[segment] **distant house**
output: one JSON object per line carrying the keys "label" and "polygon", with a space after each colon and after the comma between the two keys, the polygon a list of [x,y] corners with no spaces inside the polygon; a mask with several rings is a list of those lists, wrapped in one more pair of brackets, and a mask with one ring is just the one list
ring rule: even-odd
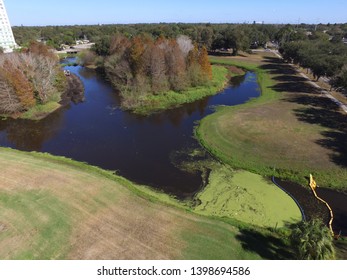
{"label": "distant house", "polygon": [[343,38],[342,40],[344,44],[347,44],[347,38]]}

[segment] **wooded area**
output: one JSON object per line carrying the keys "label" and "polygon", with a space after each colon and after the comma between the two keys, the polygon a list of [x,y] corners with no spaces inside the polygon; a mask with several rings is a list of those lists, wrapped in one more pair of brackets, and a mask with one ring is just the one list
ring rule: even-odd
{"label": "wooded area", "polygon": [[347,88],[347,58],[346,54],[347,44],[343,44],[343,38],[347,39],[347,24],[301,24],[292,25],[260,24],[209,24],[162,23],[158,24],[128,24],[72,26],[20,27],[14,27],[13,30],[17,43],[23,46],[28,45],[31,40],[40,40],[58,49],[63,44],[73,45],[76,40],[87,39],[98,44],[99,55],[108,55],[110,41],[114,34],[122,34],[129,39],[146,34],[155,41],[159,38],[176,38],[182,35],[188,36],[200,48],[204,46],[208,51],[223,50],[235,55],[240,51],[246,51],[252,48],[267,47],[267,42],[273,42],[275,47],[279,47],[286,58],[299,63],[304,67],[310,68],[316,77],[325,75],[329,77],[333,88]]}
{"label": "wooded area", "polygon": [[93,51],[81,57],[82,63],[85,65],[99,63],[99,67],[105,71],[107,77],[115,88],[119,89],[122,99],[122,104],[125,108],[129,109],[140,106],[142,102],[146,102],[146,96],[152,94],[157,95],[171,90],[179,92],[190,87],[205,85],[212,79],[212,69],[208,59],[207,49],[204,47],[199,48],[197,44],[194,45],[190,38],[186,36],[180,36],[176,39],[168,39],[161,37],[155,40],[151,37],[147,35],[143,35],[129,38],[121,34],[117,34],[111,38],[106,48],[103,42],[97,43]]}
{"label": "wooded area", "polygon": [[22,50],[22,52],[3,55],[0,55],[0,113],[5,114],[11,114],[25,111],[33,107],[37,104],[45,104],[53,99],[60,101],[60,93],[64,90],[65,84],[65,77],[59,66],[57,57],[42,44],[36,43],[31,43],[28,48]]}

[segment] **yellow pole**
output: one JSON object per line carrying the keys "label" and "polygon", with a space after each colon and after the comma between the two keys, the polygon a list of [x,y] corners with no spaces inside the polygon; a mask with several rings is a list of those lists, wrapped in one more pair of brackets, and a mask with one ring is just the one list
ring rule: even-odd
{"label": "yellow pole", "polygon": [[330,219],[328,224],[329,226],[330,231],[332,235],[333,236],[334,236],[334,232],[332,226],[333,221],[334,217],[332,209],[328,203],[317,195],[316,191],[317,185],[311,174],[310,175],[310,181],[309,186],[310,186],[312,191],[314,195],[317,199],[325,204],[328,209],[330,213]]}

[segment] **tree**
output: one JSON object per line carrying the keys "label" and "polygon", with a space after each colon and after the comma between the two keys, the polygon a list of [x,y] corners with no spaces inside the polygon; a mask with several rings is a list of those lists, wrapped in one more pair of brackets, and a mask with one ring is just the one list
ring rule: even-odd
{"label": "tree", "polygon": [[170,39],[165,47],[165,60],[166,60],[168,80],[170,84],[170,88],[176,91],[182,91],[186,86],[186,82],[187,82],[185,73],[186,69],[186,62],[185,57],[175,39]]}
{"label": "tree", "polygon": [[35,100],[32,85],[28,79],[16,64],[6,59],[3,65],[3,74],[6,78],[9,84],[13,89],[21,105],[21,110],[29,109],[35,105]]}
{"label": "tree", "polygon": [[0,69],[0,111],[1,113],[10,114],[15,113],[21,111],[22,107],[22,106],[13,88],[9,83],[3,72],[3,69]]}
{"label": "tree", "polygon": [[228,27],[225,33],[225,48],[232,48],[233,50],[233,55],[236,56],[240,50],[244,51],[250,48],[250,35],[248,34],[249,30],[248,31],[246,27],[239,26],[241,27]]}
{"label": "tree", "polygon": [[150,64],[150,72],[152,87],[153,92],[156,93],[166,91],[169,89],[169,85],[166,73],[167,69],[165,59],[165,53],[163,49],[161,48],[161,44],[162,43],[158,42],[152,47],[151,51]]}
{"label": "tree", "polygon": [[336,73],[331,79],[330,82],[332,87],[334,87],[337,89],[347,89],[347,64],[345,64],[342,68],[340,72]]}
{"label": "tree", "polygon": [[303,260],[328,260],[335,259],[335,251],[333,243],[333,238],[329,229],[318,219],[314,219],[306,223],[303,221],[296,225],[292,231],[290,238],[292,246],[295,251],[297,258]]}
{"label": "tree", "polygon": [[202,73],[207,77],[207,79],[211,80],[212,78],[212,69],[211,65],[209,61],[208,54],[206,47],[202,47],[199,53],[198,61],[200,66],[201,66]]}
{"label": "tree", "polygon": [[42,43],[35,41],[31,41],[29,44],[28,48],[24,49],[24,52],[27,53],[31,53],[37,55],[48,57],[49,57],[52,59],[57,61],[57,56],[53,53],[53,49],[46,45]]}
{"label": "tree", "polygon": [[132,71],[134,76],[144,71],[144,65],[145,61],[143,56],[145,52],[145,47],[146,47],[144,43],[140,37],[136,37],[131,40],[131,44],[129,56],[129,60]]}
{"label": "tree", "polygon": [[191,39],[187,36],[181,35],[176,40],[178,45],[180,49],[184,55],[186,57],[187,57],[189,53],[194,47],[194,46]]}
{"label": "tree", "polygon": [[95,44],[92,49],[96,54],[100,56],[105,56],[103,57],[110,55],[110,39],[111,38],[103,36],[102,39],[95,43]]}
{"label": "tree", "polygon": [[1,98],[0,111],[4,113],[14,113],[29,109],[39,103],[45,103],[54,99],[56,102],[59,98],[58,94],[63,90],[61,87],[62,83],[61,74],[62,71],[57,63],[57,59],[51,56],[50,52],[45,53],[40,46],[35,45],[32,52],[27,51],[24,53],[14,53],[0,56],[0,68]]}

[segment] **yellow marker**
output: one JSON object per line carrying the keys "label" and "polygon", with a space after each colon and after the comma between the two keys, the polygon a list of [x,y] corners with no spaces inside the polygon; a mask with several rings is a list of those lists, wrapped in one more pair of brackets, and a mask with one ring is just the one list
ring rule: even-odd
{"label": "yellow marker", "polygon": [[313,178],[312,174],[310,174],[310,183],[309,183],[311,188],[314,190],[316,189],[317,185],[314,179]]}

